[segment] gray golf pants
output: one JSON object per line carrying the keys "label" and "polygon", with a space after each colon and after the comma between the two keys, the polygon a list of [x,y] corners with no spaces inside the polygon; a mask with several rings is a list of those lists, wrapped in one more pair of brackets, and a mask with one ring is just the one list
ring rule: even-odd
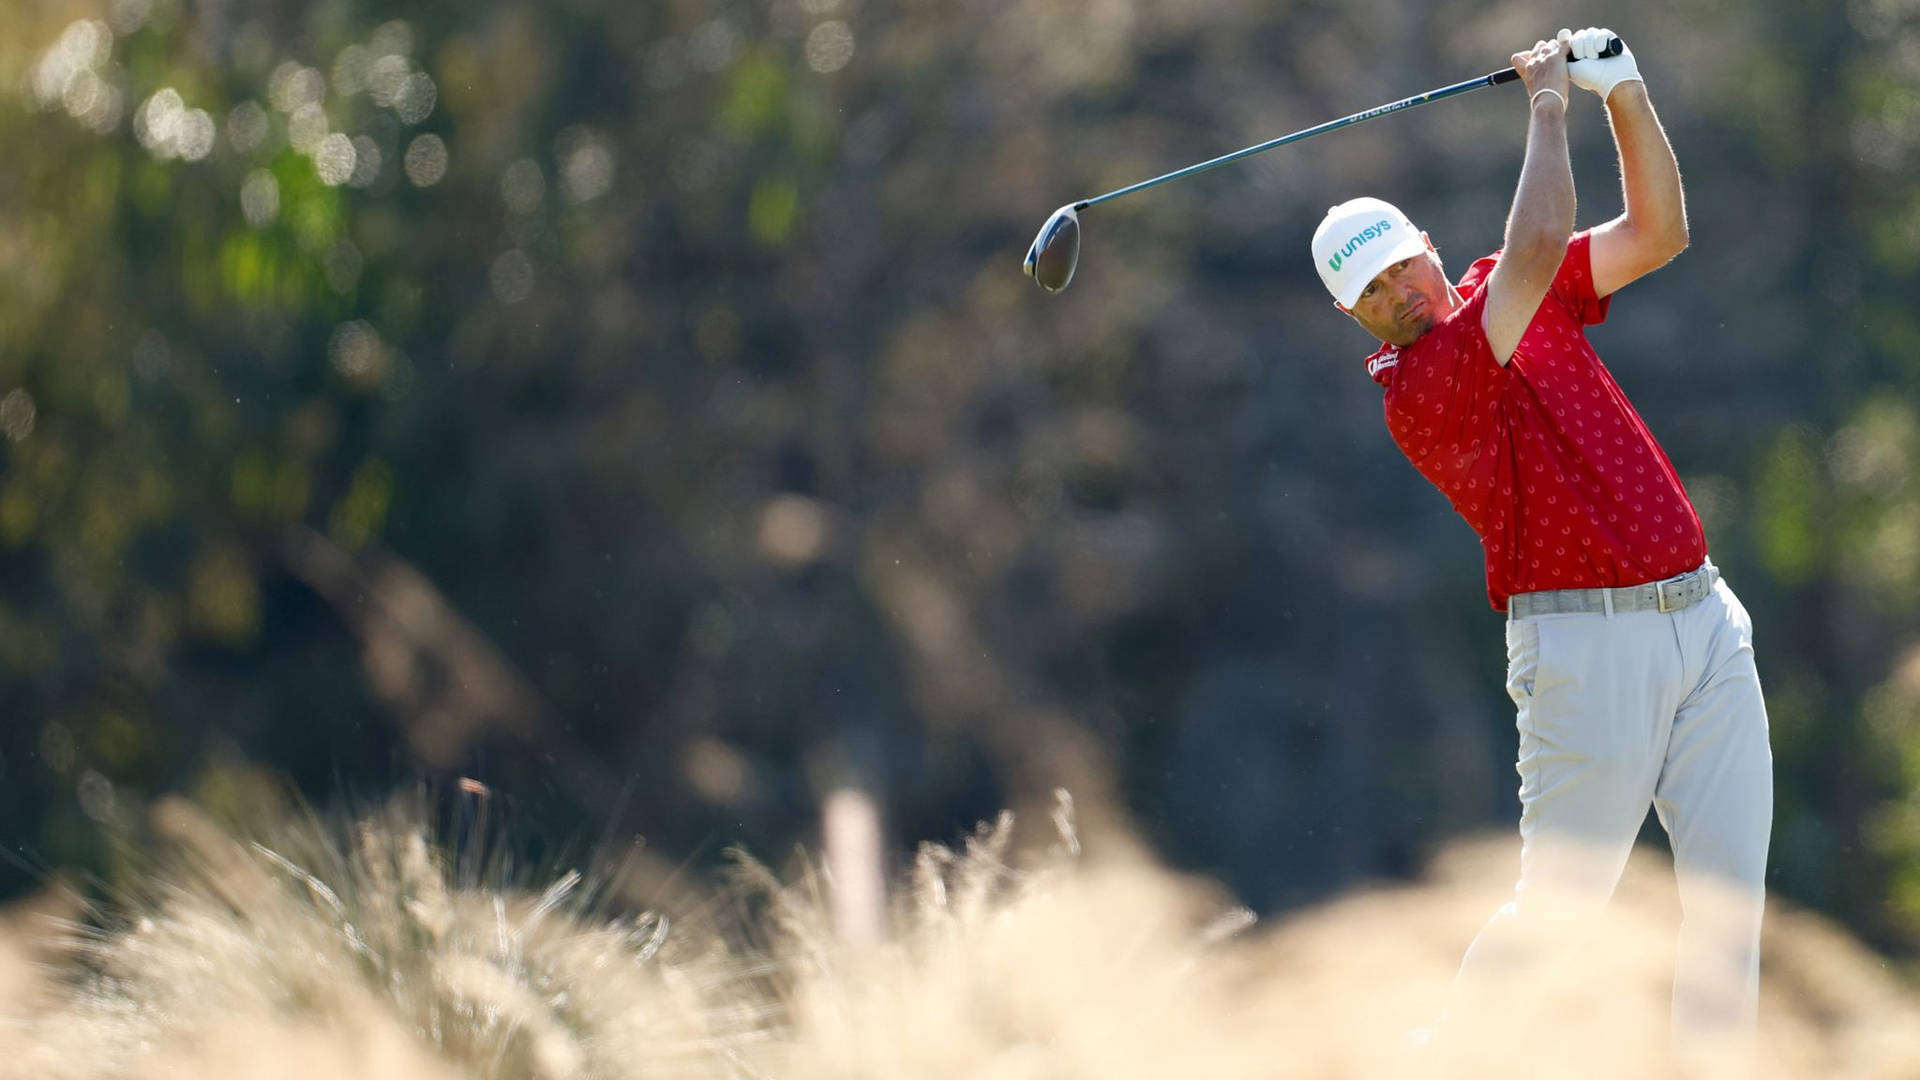
{"label": "gray golf pants", "polygon": [[1759,942],[1773,798],[1772,765],[1766,714],[1755,664],[1750,617],[1724,580],[1701,600],[1681,610],[1538,615],[1509,620],[1508,692],[1517,707],[1522,843],[1521,872],[1514,899],[1494,914],[1467,951],[1456,985],[1499,974],[1543,940],[1558,943],[1591,921],[1610,898],[1650,804],[1671,840],[1683,917],[1675,959],[1673,1018],[1676,1047],[1708,1042],[1734,1049],[1751,1042],[1757,1003]]}

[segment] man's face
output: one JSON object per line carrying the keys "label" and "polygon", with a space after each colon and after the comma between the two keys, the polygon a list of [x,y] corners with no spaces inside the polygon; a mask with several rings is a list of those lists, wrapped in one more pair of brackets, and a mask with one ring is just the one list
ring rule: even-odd
{"label": "man's face", "polygon": [[1454,296],[1439,259],[1423,232],[1422,239],[1427,241],[1427,250],[1419,255],[1391,264],[1369,282],[1351,309],[1343,307],[1364,329],[1385,343],[1397,346],[1410,345],[1452,311],[1455,305]]}

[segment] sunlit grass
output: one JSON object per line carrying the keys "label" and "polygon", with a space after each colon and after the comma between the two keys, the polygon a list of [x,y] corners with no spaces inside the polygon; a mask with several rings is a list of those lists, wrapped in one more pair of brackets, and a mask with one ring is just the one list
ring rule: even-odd
{"label": "sunlit grass", "polygon": [[[416,806],[334,825],[310,818],[267,830],[268,842],[240,841],[179,800],[160,804],[152,821],[169,848],[132,894],[86,918],[61,917],[57,892],[0,929],[0,1077],[114,1076],[863,1078],[1034,1077],[1718,1076],[1714,1062],[1690,1072],[1665,1057],[1665,965],[1672,915],[1664,869],[1649,861],[1625,883],[1601,939],[1569,970],[1522,987],[1496,1030],[1464,1032],[1424,1073],[1404,1033],[1436,1009],[1461,948],[1502,888],[1511,855],[1506,841],[1458,848],[1427,885],[1371,891],[1259,928],[1215,886],[1124,858],[1081,856],[1066,813],[1056,842],[1039,851],[1012,851],[1010,818],[982,827],[956,847],[924,846],[902,884],[882,942],[845,944],[831,931],[829,874],[807,865],[784,877],[742,856],[729,885],[634,912],[619,865],[536,876],[516,866],[480,795],[455,828],[434,832]],[[1863,950],[1811,916],[1776,912],[1770,926],[1759,1076],[1899,1077],[1920,1057],[1920,1008]]]}

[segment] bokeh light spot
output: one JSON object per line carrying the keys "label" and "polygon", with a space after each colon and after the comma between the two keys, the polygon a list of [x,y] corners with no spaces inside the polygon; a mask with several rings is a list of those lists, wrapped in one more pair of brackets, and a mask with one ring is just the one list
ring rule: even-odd
{"label": "bokeh light spot", "polygon": [[280,203],[279,185],[272,172],[264,168],[256,168],[248,174],[241,188],[240,199],[243,215],[248,224],[255,229],[263,228],[275,220],[279,213]]}
{"label": "bokeh light spot", "polygon": [[312,157],[316,171],[323,183],[329,186],[337,186],[347,181],[353,176],[356,162],[356,152],[353,140],[344,134],[335,132],[326,136],[313,151]]}
{"label": "bokeh light spot", "polygon": [[97,134],[104,134],[117,125],[122,114],[123,98],[117,86],[92,68],[78,72],[68,83],[61,101],[69,115]]}
{"label": "bokeh light spot", "polygon": [[178,121],[178,116],[185,108],[179,92],[168,86],[159,90],[145,100],[135,113],[134,128],[136,138],[145,149],[160,154],[158,147],[171,144]]}
{"label": "bokeh light spot", "polygon": [[410,125],[418,124],[425,120],[432,112],[437,100],[437,89],[431,77],[426,72],[414,72],[402,81],[394,99],[393,108],[403,122]]}
{"label": "bokeh light spot", "polygon": [[375,57],[410,55],[413,49],[414,36],[411,27],[403,20],[393,20],[383,24],[374,31],[369,40],[369,49]]}
{"label": "bokeh light spot", "polygon": [[20,443],[32,434],[37,420],[37,408],[33,398],[24,388],[16,388],[0,399],[0,434],[13,443]]}
{"label": "bokeh light spot", "polygon": [[809,67],[816,72],[824,74],[836,72],[847,66],[854,54],[855,42],[851,29],[846,23],[838,20],[831,20],[819,24],[809,33],[806,45],[806,54]]}
{"label": "bokeh light spot", "polygon": [[277,66],[269,79],[268,99],[273,108],[285,114],[292,114],[302,107],[320,102],[325,92],[325,81],[320,71],[289,59]]}
{"label": "bokeh light spot", "polygon": [[444,142],[438,135],[424,134],[412,140],[404,156],[403,162],[404,170],[410,181],[417,187],[428,187],[438,183],[444,178],[448,167],[448,153]]}
{"label": "bokeh light spot", "polygon": [[703,24],[688,37],[688,57],[694,66],[705,72],[715,73],[725,70],[737,57],[740,47],[740,32],[725,18],[715,18]]}
{"label": "bokeh light spot", "polygon": [[230,145],[241,154],[252,154],[266,143],[270,133],[269,118],[265,109],[255,101],[249,100],[236,105],[229,113],[227,120],[227,134]]}
{"label": "bokeh light spot", "polygon": [[104,23],[93,19],[83,19],[70,24],[34,66],[29,78],[32,94],[42,108],[51,108],[64,100],[73,81],[85,73],[93,73],[110,60],[113,35]]}
{"label": "bokeh light spot", "polygon": [[537,162],[529,158],[522,158],[509,165],[502,175],[501,190],[503,200],[511,213],[522,216],[530,215],[537,211],[543,199],[545,190],[545,178]]}
{"label": "bokeh light spot", "polygon": [[132,34],[144,26],[152,12],[153,5],[152,0],[113,0],[110,6],[109,20],[114,30],[122,35]]}
{"label": "bokeh light spot", "polygon": [[336,326],[329,340],[329,360],[336,371],[349,381],[362,384],[371,384],[379,378],[383,364],[385,345],[376,329],[364,320],[353,320]]}
{"label": "bokeh light spot", "polygon": [[211,151],[216,140],[216,130],[212,118],[204,109],[187,109],[181,118],[177,145],[179,156],[185,161],[198,161],[204,159]]}
{"label": "bokeh light spot", "polygon": [[332,84],[336,93],[343,97],[351,97],[365,90],[373,56],[366,46],[355,43],[344,47],[336,56],[331,69]]}
{"label": "bokeh light spot", "polygon": [[154,156],[163,160],[177,158],[188,161],[200,161],[211,151],[216,135],[213,120],[205,110],[186,107],[178,91],[166,86],[149,97],[135,113],[134,129],[137,140]]}
{"label": "bokeh light spot", "polygon": [[114,816],[116,804],[114,786],[102,773],[88,769],[82,776],[76,788],[77,801],[83,812],[90,818],[98,822],[107,822]]}
{"label": "bokeh light spot", "polygon": [[311,156],[330,132],[330,124],[324,109],[319,103],[310,103],[301,106],[290,115],[287,126],[289,143],[298,153]]}
{"label": "bokeh light spot", "polygon": [[489,270],[489,281],[493,294],[500,303],[508,305],[519,303],[527,298],[532,292],[535,280],[534,269],[530,258],[522,249],[514,248],[503,253],[494,260]]}
{"label": "bokeh light spot", "polygon": [[359,135],[352,139],[355,156],[352,173],[346,182],[351,186],[357,188],[368,188],[379,180],[383,158],[377,142],[371,136]]}
{"label": "bokeh light spot", "polygon": [[611,149],[599,135],[587,129],[575,127],[563,132],[556,140],[556,154],[559,159],[561,184],[568,200],[574,203],[583,203],[602,196],[611,188],[615,164]]}
{"label": "bokeh light spot", "polygon": [[693,788],[710,801],[726,804],[735,803],[745,794],[751,780],[751,766],[743,755],[719,739],[707,737],[696,740],[685,751],[682,763],[683,774]]}
{"label": "bokeh light spot", "polygon": [[655,91],[671,90],[685,80],[688,66],[686,43],[677,37],[670,37],[652,43],[645,50],[642,57],[643,76],[648,86]]}
{"label": "bokeh light spot", "polygon": [[805,566],[819,558],[827,540],[828,520],[820,504],[812,498],[795,494],[782,494],[770,500],[761,513],[758,532],[758,546],[762,555],[777,565],[789,568]]}
{"label": "bokeh light spot", "polygon": [[376,105],[386,108],[395,107],[412,70],[409,63],[403,55],[383,55],[373,62],[369,70],[366,83],[368,96]]}

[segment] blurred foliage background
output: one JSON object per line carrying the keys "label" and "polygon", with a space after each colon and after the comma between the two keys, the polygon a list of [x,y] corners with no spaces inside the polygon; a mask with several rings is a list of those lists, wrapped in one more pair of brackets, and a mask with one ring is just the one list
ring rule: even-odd
{"label": "blurred foliage background", "polygon": [[[894,852],[1068,785],[1084,806],[1270,910],[1417,868],[1441,838],[1514,820],[1513,727],[1474,537],[1392,448],[1360,361],[1370,341],[1331,307],[1304,254],[1324,206],[1361,192],[1396,200],[1430,231],[1453,273],[1497,244],[1524,143],[1521,99],[1497,90],[1399,115],[1098,209],[1073,290],[1045,298],[1017,270],[1026,242],[1055,205],[1484,70],[1557,28],[1602,18],[1571,3],[710,0],[415,3],[10,0],[0,55],[0,811],[0,894],[23,891],[53,865],[113,872],[111,828],[166,791],[239,815],[282,782],[316,803],[377,794],[413,776],[479,778],[549,837],[641,834],[664,861],[696,865],[731,842],[765,853],[816,838],[822,798],[848,786],[877,799]],[[1694,245],[1676,264],[1625,291],[1593,338],[1687,479],[1718,560],[1755,615],[1778,767],[1773,888],[1829,912],[1895,955],[1920,947],[1920,262],[1920,6],[1910,0],[1625,2],[1603,16],[1635,48],[1688,180]],[[1618,181],[1601,108],[1582,94],[1572,123],[1583,226],[1619,212]]]}

